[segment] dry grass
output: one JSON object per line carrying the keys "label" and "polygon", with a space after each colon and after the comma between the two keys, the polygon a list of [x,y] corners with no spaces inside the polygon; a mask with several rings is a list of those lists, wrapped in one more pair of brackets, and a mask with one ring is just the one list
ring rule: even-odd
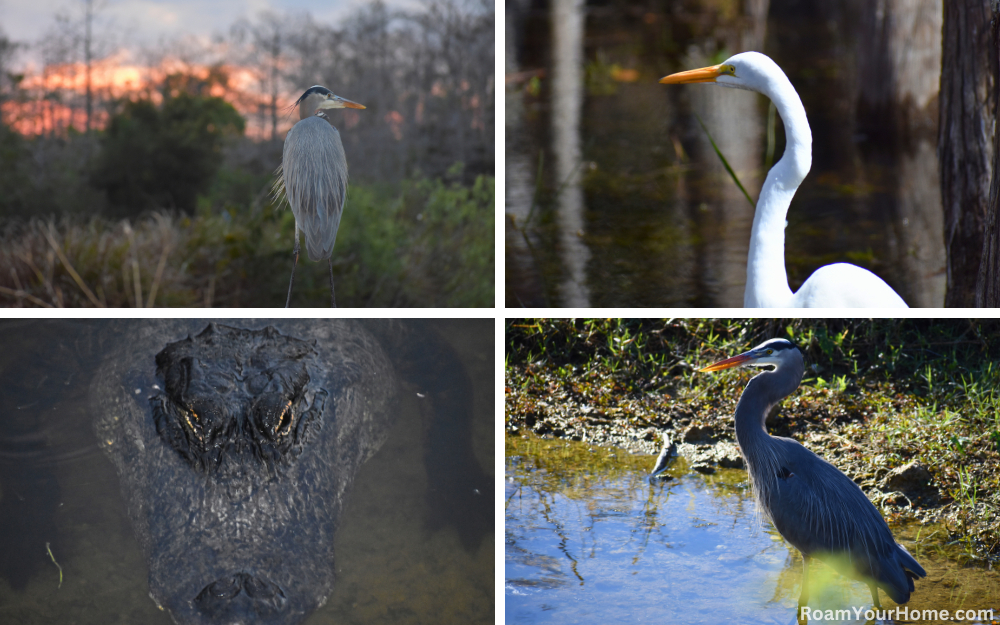
{"label": "dry grass", "polygon": [[149,307],[165,304],[156,298],[168,292],[175,303],[203,300],[210,304],[210,298],[199,298],[200,285],[194,284],[187,264],[177,262],[178,242],[188,237],[177,217],[164,213],[157,213],[134,223],[127,220],[112,222],[96,218],[83,222],[68,220],[34,220],[9,224],[3,233],[0,249],[0,264],[6,275],[0,274],[0,292],[12,306],[77,307]]}
{"label": "dry grass", "polygon": [[[292,262],[294,219],[289,210],[230,206],[222,210],[205,209],[190,217],[158,212],[139,219],[116,221],[99,218],[34,219],[9,223],[0,233],[0,305],[26,307],[283,306]],[[333,256],[338,305],[349,307],[480,307],[493,305],[494,248],[493,240],[494,180],[481,176],[470,186],[433,180],[406,181],[398,190],[353,185]],[[292,306],[327,306],[330,301],[327,262],[313,263],[299,260]]]}

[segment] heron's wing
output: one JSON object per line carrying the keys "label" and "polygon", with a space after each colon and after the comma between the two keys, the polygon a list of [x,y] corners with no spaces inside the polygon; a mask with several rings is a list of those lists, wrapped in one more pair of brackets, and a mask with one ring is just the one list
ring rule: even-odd
{"label": "heron's wing", "polygon": [[775,437],[781,465],[770,502],[770,515],[776,528],[788,541],[805,554],[820,558],[846,575],[873,580],[898,603],[905,602],[913,588],[912,580],[906,573],[907,569],[918,576],[924,576],[924,570],[895,540],[881,515],[857,484],[835,467],[791,439]]}
{"label": "heron's wing", "polygon": [[295,217],[297,226],[304,234],[306,249],[310,260],[316,261],[329,258],[333,249],[347,192],[348,176],[346,157],[338,131],[321,117],[309,117],[296,123],[286,136],[281,167],[285,193]]}

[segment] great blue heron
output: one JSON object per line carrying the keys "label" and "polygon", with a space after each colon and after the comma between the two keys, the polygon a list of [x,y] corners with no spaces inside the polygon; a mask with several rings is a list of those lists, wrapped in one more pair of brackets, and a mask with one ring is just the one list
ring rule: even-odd
{"label": "great blue heron", "polygon": [[289,308],[295,270],[299,254],[299,233],[304,234],[307,253],[311,261],[329,260],[331,295],[332,306],[336,307],[332,263],[332,253],[346,197],[348,182],[348,169],[345,154],[339,133],[327,115],[326,110],[343,108],[366,109],[362,105],[336,95],[324,86],[316,85],[306,90],[295,103],[299,108],[300,121],[286,134],[281,165],[276,172],[275,195],[287,197],[296,222],[293,266],[286,304]]}
{"label": "great blue heron", "polygon": [[836,263],[818,268],[794,294],[789,287],[784,263],[784,235],[787,212],[795,192],[811,168],[812,146],[810,127],[801,100],[785,74],[768,56],[755,52],[744,52],[730,58],[719,65],[672,74],[661,79],[663,84],[707,83],[758,92],[771,99],[785,127],[786,145],[783,156],[768,173],[756,205],[751,233],[744,303],[745,307],[776,307],[787,308],[810,307],[906,307],[905,302],[890,286],[872,272],[848,263]]}
{"label": "great blue heron", "polygon": [[803,359],[799,350],[786,339],[771,339],[744,353],[712,364],[700,371],[717,371],[737,366],[774,367],[753,377],[746,387],[736,408],[735,425],[737,441],[747,465],[753,494],[759,507],[782,536],[802,553],[803,575],[798,615],[807,604],[809,559],[815,557],[827,563],[843,575],[863,581],[869,587],[875,608],[881,608],[877,589],[881,587],[896,604],[906,603],[914,589],[913,579],[926,576],[924,569],[893,537],[885,521],[857,484],[835,467],[792,439],[770,436],[765,429],[765,418],[771,408],[798,388],[804,373]]}

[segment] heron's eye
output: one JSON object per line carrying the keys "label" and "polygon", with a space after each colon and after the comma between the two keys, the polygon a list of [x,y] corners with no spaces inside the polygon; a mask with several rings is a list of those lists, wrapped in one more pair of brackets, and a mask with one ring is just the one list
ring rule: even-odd
{"label": "heron's eye", "polygon": [[771,349],[769,349],[765,352],[769,355],[773,354],[773,350]]}

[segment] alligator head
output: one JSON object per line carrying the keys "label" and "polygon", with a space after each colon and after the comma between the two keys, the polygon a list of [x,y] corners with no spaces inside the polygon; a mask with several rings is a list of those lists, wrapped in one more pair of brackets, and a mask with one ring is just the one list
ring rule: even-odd
{"label": "alligator head", "polygon": [[212,324],[199,335],[172,343],[156,356],[157,376],[163,383],[165,391],[149,398],[158,433],[172,447],[195,469],[206,473],[238,477],[245,473],[268,469],[274,472],[278,467],[291,461],[307,440],[308,428],[322,417],[328,393],[325,389],[316,388],[310,403],[306,392],[311,382],[307,367],[319,355],[311,343],[283,335],[272,327],[256,330],[237,329]]}
{"label": "alligator head", "polygon": [[133,526],[148,563],[151,598],[179,624],[297,623],[326,601],[334,582],[333,539],[344,498],[359,465],[381,445],[388,429],[397,387],[393,370],[377,341],[358,325],[344,320],[313,321],[291,320],[281,325],[288,335],[272,327],[238,328],[212,324],[197,334],[177,341],[178,329],[191,327],[195,321],[171,320],[160,322],[131,322],[128,331],[138,336],[108,358],[93,392],[101,413],[95,425],[103,447],[116,466]]}

